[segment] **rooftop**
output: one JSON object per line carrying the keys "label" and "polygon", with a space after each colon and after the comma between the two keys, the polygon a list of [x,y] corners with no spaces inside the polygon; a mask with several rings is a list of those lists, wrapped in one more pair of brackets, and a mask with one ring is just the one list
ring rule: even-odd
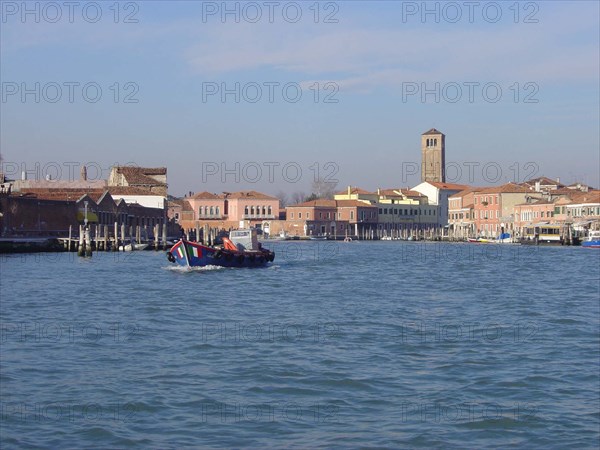
{"label": "rooftop", "polygon": [[457,190],[461,191],[465,189],[467,189],[471,186],[460,184],[449,183],[443,182],[437,182],[429,181],[428,183],[432,185],[441,190]]}
{"label": "rooftop", "polygon": [[431,129],[423,133],[422,135],[443,135],[443,133],[436,129],[435,128],[431,128]]}

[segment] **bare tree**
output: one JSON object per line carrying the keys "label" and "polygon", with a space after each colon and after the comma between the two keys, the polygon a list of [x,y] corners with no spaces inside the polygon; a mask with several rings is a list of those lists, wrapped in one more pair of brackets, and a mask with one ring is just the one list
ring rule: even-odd
{"label": "bare tree", "polygon": [[280,191],[274,196],[279,199],[280,205],[281,208],[285,208],[289,204],[289,200],[288,196],[285,192],[281,191]]}
{"label": "bare tree", "polygon": [[332,199],[334,198],[334,194],[337,186],[337,182],[330,182],[321,177],[320,177],[312,182],[312,191],[313,195],[317,198]]}
{"label": "bare tree", "polygon": [[294,192],[291,196],[291,202],[292,204],[296,204],[304,202],[306,198],[306,196],[304,192]]}

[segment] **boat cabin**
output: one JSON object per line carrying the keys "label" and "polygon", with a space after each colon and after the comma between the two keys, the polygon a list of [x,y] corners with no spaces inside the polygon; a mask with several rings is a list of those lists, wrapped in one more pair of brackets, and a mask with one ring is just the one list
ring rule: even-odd
{"label": "boat cabin", "polygon": [[237,247],[238,251],[259,250],[259,246],[257,233],[256,229],[250,228],[252,229],[246,229],[234,230],[229,233],[229,238],[233,244]]}
{"label": "boat cabin", "polygon": [[548,224],[535,224],[537,225],[526,227],[524,231],[523,239],[536,240],[540,242],[551,243],[560,243],[562,240],[561,233],[561,229],[560,225]]}

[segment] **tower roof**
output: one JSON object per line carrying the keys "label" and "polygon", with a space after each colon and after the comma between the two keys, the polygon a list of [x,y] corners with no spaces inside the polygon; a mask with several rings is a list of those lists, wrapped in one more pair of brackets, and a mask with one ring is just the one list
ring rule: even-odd
{"label": "tower roof", "polygon": [[443,135],[443,133],[438,130],[434,128],[432,128],[421,135]]}

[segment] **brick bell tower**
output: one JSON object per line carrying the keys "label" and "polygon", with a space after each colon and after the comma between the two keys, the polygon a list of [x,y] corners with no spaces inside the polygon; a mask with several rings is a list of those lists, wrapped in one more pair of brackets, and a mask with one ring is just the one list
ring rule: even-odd
{"label": "brick bell tower", "polygon": [[433,128],[421,135],[421,150],[422,154],[421,173],[421,181],[440,182],[445,182],[445,135],[436,129]]}

